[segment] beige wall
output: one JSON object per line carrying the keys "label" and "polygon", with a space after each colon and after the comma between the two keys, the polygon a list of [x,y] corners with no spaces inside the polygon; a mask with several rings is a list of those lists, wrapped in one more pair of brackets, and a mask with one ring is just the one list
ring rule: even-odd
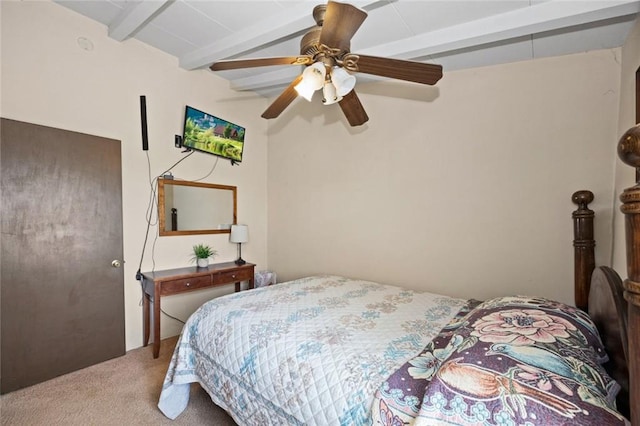
{"label": "beige wall", "polygon": [[[614,148],[618,140],[626,131],[635,124],[636,113],[635,109],[636,77],[636,71],[640,66],[640,20],[638,20],[633,28],[622,49],[621,62],[620,100],[619,109],[619,118],[616,138],[610,143]],[[635,179],[634,170],[620,161],[616,154],[615,171],[615,185],[616,199],[614,200],[615,222],[614,245],[613,266],[623,278],[627,278],[626,267],[626,253],[624,231],[624,218],[619,209],[620,203],[617,197],[626,188],[633,186]]]}
{"label": "beige wall", "polygon": [[369,279],[463,297],[485,298],[505,294],[537,294],[573,303],[573,256],[570,194],[579,189],[591,189],[596,195],[598,262],[610,259],[613,160],[612,138],[616,135],[620,84],[620,49],[615,49],[446,73],[434,88],[399,82],[356,86],[371,121],[361,128],[349,128],[337,105],[322,107],[317,97],[312,105],[299,99],[269,128],[268,170],[269,230],[269,265],[283,280],[314,273],[331,273]]}
{"label": "beige wall", "polygon": [[[159,174],[184,156],[173,145],[174,134],[181,134],[185,103],[247,127],[245,156],[242,165],[232,167],[228,161],[219,161],[215,171],[203,181],[238,186],[238,221],[249,224],[251,241],[243,246],[243,257],[258,264],[258,268],[266,268],[266,124],[259,116],[267,104],[262,98],[248,94],[239,95],[229,89],[227,82],[204,70],[188,72],[179,68],[176,59],[134,40],[119,43],[107,37],[107,28],[51,2],[25,2],[1,1],[2,72],[0,113],[3,117],[122,140],[125,278],[126,343],[128,350],[142,344],[141,290],[135,279],[145,235],[150,189],[147,156],[141,149],[139,95],[146,95],[149,127],[149,159],[152,177]],[[162,269],[188,265],[192,245],[201,242],[213,245],[219,252],[218,262],[236,258],[236,245],[228,243],[228,235],[155,238],[158,228],[153,224],[141,270]],[[163,299],[163,310],[184,320],[201,303],[215,295],[233,291],[233,285],[224,288]],[[215,157],[195,153],[173,170],[175,177],[190,180],[205,176],[215,163]],[[182,324],[163,316],[162,337],[178,334]],[[76,41],[79,36],[93,40],[94,48],[91,52],[80,49]]]}

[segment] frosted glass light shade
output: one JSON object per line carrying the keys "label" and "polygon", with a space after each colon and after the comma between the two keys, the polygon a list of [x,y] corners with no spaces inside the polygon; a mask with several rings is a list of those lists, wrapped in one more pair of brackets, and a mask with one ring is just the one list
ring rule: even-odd
{"label": "frosted glass light shade", "polygon": [[310,102],[312,99],[313,95],[316,91],[308,84],[306,84],[304,79],[294,87],[297,93],[305,99]]}
{"label": "frosted glass light shade", "polygon": [[309,85],[314,90],[321,89],[325,81],[326,69],[322,62],[317,62],[307,67],[306,67],[303,73],[303,80],[307,80]]}
{"label": "frosted glass light shade", "polygon": [[314,92],[323,87],[326,71],[324,64],[320,62],[317,62],[307,67],[306,67],[302,74],[302,80],[294,87],[300,96],[304,97],[307,101],[311,101]]}
{"label": "frosted glass light shade", "polygon": [[356,80],[355,76],[352,75],[342,68],[337,66],[334,66],[331,73],[332,81],[335,86],[338,96],[344,96],[350,92],[355,86]]}
{"label": "frosted glass light shade", "polygon": [[334,85],[330,82],[326,82],[323,87],[323,101],[322,99],[323,104],[328,105],[333,104],[342,100],[342,97],[337,95],[336,89]]}
{"label": "frosted glass light shade", "polygon": [[248,225],[232,225],[230,235],[229,241],[233,243],[244,243],[248,242]]}

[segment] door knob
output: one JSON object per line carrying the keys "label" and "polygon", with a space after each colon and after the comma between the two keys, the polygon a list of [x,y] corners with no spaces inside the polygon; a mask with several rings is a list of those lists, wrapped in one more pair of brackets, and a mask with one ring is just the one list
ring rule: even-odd
{"label": "door knob", "polygon": [[124,262],[125,261],[117,260],[119,259],[114,259],[111,263],[112,267],[117,268],[121,267]]}

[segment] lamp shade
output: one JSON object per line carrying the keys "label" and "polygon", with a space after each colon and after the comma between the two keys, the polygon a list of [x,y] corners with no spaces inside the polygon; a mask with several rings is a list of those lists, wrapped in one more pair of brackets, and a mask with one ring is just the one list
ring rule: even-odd
{"label": "lamp shade", "polygon": [[324,64],[320,62],[315,63],[306,67],[302,74],[302,80],[294,87],[298,94],[303,97],[308,101],[311,101],[314,92],[323,87],[326,73],[326,69]]}
{"label": "lamp shade", "polygon": [[315,91],[308,83],[307,85],[304,79],[294,87],[297,93],[305,99],[310,102],[312,99],[313,95]]}
{"label": "lamp shade", "polygon": [[337,94],[339,96],[344,96],[350,92],[355,86],[356,80],[355,76],[351,75],[344,69],[338,66],[334,66],[331,73],[332,81],[336,88]]}
{"label": "lamp shade", "polygon": [[229,241],[233,243],[244,243],[248,242],[248,225],[232,225],[230,235]]}
{"label": "lamp shade", "polygon": [[342,97],[337,95],[335,86],[328,80],[323,87],[323,101],[322,99],[323,104],[328,105],[333,104],[342,100]]}
{"label": "lamp shade", "polygon": [[325,66],[322,62],[317,62],[305,68],[303,72],[303,80],[307,82],[313,90],[317,90],[322,88],[325,80],[326,70]]}

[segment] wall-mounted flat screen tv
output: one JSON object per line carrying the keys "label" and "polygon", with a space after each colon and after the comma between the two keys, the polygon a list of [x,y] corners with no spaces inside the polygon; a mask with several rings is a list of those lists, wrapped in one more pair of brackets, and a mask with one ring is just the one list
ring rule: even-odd
{"label": "wall-mounted flat screen tv", "polygon": [[194,108],[190,106],[186,106],[184,122],[182,146],[198,151],[214,155],[231,160],[232,164],[237,163],[242,161],[245,133],[245,128]]}

